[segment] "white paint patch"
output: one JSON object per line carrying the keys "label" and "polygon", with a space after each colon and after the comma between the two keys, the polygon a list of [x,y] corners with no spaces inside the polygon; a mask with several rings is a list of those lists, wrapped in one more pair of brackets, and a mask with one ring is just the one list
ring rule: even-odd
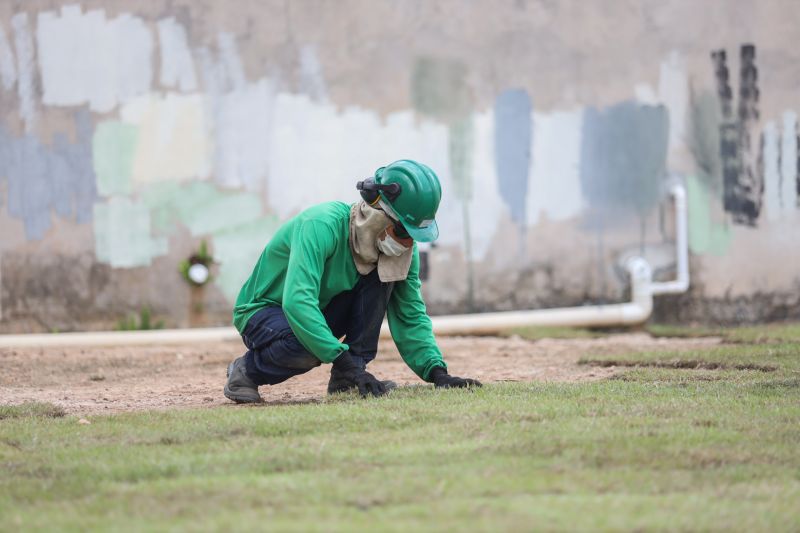
{"label": "white paint patch", "polygon": [[322,102],[326,102],[329,100],[328,93],[321,67],[317,54],[316,49],[313,45],[306,45],[300,48],[300,82],[301,90],[307,94],[313,99]]}
{"label": "white paint patch", "polygon": [[780,179],[778,162],[779,160],[779,148],[777,127],[774,121],[770,121],[765,124],[762,132],[763,136],[764,194],[764,205],[768,220],[773,221],[779,219],[781,214],[780,187]]}
{"label": "white paint patch", "polygon": [[0,80],[5,90],[11,90],[17,80],[17,76],[14,55],[4,30],[0,25]]}
{"label": "white paint patch", "polygon": [[636,101],[644,105],[658,105],[658,98],[652,86],[645,83],[634,85],[634,94]]}
{"label": "white paint patch", "polygon": [[112,197],[105,203],[94,204],[94,213],[95,250],[98,261],[108,264],[116,268],[128,268],[150,265],[154,257],[166,254],[168,250],[166,238],[152,238],[151,233],[150,215],[147,205],[135,203],[128,197]]}
{"label": "white paint patch", "polygon": [[177,88],[184,92],[194,91],[197,87],[196,73],[189,47],[185,28],[172,17],[158,21],[158,31],[161,55],[160,81],[164,86]]}
{"label": "white paint patch", "polygon": [[497,234],[497,228],[500,221],[506,219],[510,219],[510,212],[507,204],[500,195],[496,170],[494,148],[495,144],[494,125],[494,114],[492,110],[473,114],[474,139],[473,168],[472,172],[473,180],[472,188],[473,192],[469,202],[469,211],[472,260],[477,261],[484,260]]}
{"label": "white paint patch", "polygon": [[359,199],[355,186],[355,182],[373,175],[377,168],[398,159],[410,158],[426,162],[442,176],[442,168],[447,168],[447,127],[425,121],[416,126],[412,112],[391,114],[383,124],[375,113],[357,108],[348,108],[341,112],[331,105],[313,102],[308,96],[281,93],[276,96],[271,137],[267,196],[269,205],[283,220],[314,204],[331,200],[353,202]]}
{"label": "white paint patch", "polygon": [[271,85],[265,78],[253,84],[247,84],[239,89],[221,96],[213,120],[214,136],[216,141],[215,152],[215,180],[221,185],[227,187],[243,187],[252,191],[259,191],[265,183],[269,167],[270,153],[270,142],[272,115],[275,95]]}
{"label": "white paint patch", "polygon": [[14,40],[16,49],[18,85],[19,111],[25,125],[25,133],[33,133],[37,117],[35,73],[35,54],[33,38],[29,25],[27,13],[20,13],[12,16],[11,23],[14,33]]}
{"label": "white paint patch", "polygon": [[134,186],[140,188],[157,181],[172,180],[180,181],[195,178],[207,178],[210,174],[211,147],[207,134],[203,97],[199,95],[182,95],[170,93],[163,97],[153,94],[132,100],[121,108],[120,114],[122,121],[138,127],[138,141],[133,162],[132,179]]}
{"label": "white paint patch", "polygon": [[794,111],[788,110],[783,113],[782,135],[781,148],[781,178],[780,195],[782,211],[785,213],[794,213],[797,206],[797,199],[796,184],[798,169],[798,164],[797,115]]}
{"label": "white paint patch", "polygon": [[234,36],[228,33],[222,33],[218,35],[218,45],[221,61],[224,68],[227,79],[234,89],[243,88],[246,83],[246,78],[242,61],[239,55]]}
{"label": "white paint patch", "polygon": [[153,39],[151,31],[142,19],[126,14],[107,20],[104,10],[94,10],[82,13],[79,5],[62,6],[60,17],[56,12],[43,12],[38,15],[37,37],[44,104],[59,106],[72,106],[89,103],[91,109],[100,112],[110,111],[119,103],[124,102],[149,91],[152,80],[151,58],[153,50]]}
{"label": "white paint patch", "polygon": [[584,207],[581,191],[580,176],[581,134],[583,116],[583,111],[579,109],[572,111],[561,111],[550,113],[533,113],[533,140],[530,179],[527,198],[527,219],[531,226],[537,225],[540,216],[545,216],[551,221],[566,220],[578,215]]}
{"label": "white paint patch", "polygon": [[684,145],[685,141],[686,118],[689,101],[689,85],[686,70],[685,60],[677,51],[673,51],[667,59],[661,63],[659,80],[658,99],[668,108],[670,125],[669,134],[669,150],[671,151]]}

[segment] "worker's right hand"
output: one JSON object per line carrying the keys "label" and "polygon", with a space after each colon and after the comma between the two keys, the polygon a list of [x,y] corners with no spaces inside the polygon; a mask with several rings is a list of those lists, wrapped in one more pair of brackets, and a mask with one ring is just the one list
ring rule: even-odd
{"label": "worker's right hand", "polygon": [[363,398],[369,395],[376,396],[381,396],[387,393],[384,384],[355,362],[349,352],[343,352],[333,361],[333,365],[336,369],[340,376],[349,381],[358,388],[359,393]]}
{"label": "worker's right hand", "polygon": [[362,370],[360,373],[353,377],[353,382],[358,388],[360,395],[363,397],[370,395],[378,397],[386,394],[386,389],[383,383],[376,378],[370,373]]}

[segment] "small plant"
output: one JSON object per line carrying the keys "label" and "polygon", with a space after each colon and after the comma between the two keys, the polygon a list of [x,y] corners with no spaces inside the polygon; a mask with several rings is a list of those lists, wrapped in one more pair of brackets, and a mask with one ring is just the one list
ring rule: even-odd
{"label": "small plant", "polygon": [[199,287],[205,285],[213,279],[210,273],[211,266],[214,262],[214,258],[208,251],[207,242],[202,239],[198,251],[188,258],[182,261],[179,265],[179,271],[184,280],[191,285]]}
{"label": "small plant", "polygon": [[152,321],[151,312],[149,307],[145,306],[140,309],[138,316],[134,315],[130,315],[118,321],[115,329],[119,331],[134,331],[143,330],[164,329],[164,321],[160,320],[154,323]]}

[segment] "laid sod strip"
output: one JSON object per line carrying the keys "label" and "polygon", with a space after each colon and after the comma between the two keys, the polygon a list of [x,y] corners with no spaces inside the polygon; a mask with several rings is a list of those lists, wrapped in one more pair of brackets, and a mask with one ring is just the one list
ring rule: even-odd
{"label": "laid sod strip", "polygon": [[[79,424],[77,417],[26,416],[0,419],[0,530],[191,529],[330,531],[485,530],[793,530],[800,521],[800,379],[796,379],[798,351],[780,349],[765,359],[776,371],[698,370],[651,368],[633,369],[623,374],[632,378],[582,384],[504,384],[473,391],[437,391],[428,387],[402,388],[387,398],[366,400],[346,395],[317,404],[213,409],[89,417],[90,424]],[[749,354],[713,352],[709,360],[746,360]],[[693,379],[703,375],[724,376],[713,380]]]}
{"label": "laid sod strip", "polygon": [[745,326],[732,328],[694,327],[652,324],[647,326],[647,331],[652,335],[658,337],[681,337],[685,338],[722,337],[726,342],[735,343],[777,343],[800,342],[800,323],[775,323],[755,326]]}
{"label": "laid sod strip", "polygon": [[581,358],[578,363],[599,366],[618,366],[627,367],[632,366],[669,368],[739,370],[757,370],[763,372],[773,372],[780,371],[792,373],[800,373],[800,343],[782,343],[784,344],[728,345],[715,346],[707,349],[688,352],[652,352],[597,355]]}

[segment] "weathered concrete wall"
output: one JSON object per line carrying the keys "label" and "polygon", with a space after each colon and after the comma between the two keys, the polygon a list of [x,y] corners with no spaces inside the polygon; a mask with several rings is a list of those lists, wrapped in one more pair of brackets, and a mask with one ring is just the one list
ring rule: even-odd
{"label": "weathered concrete wall", "polygon": [[[672,217],[665,193],[670,174],[680,176],[688,186],[693,287],[690,294],[658,302],[661,319],[745,321],[800,315],[800,271],[798,110],[800,12],[785,0],[639,1],[310,1],[237,2],[182,0],[68,2],[34,0],[0,5],[0,330],[50,330],[112,325],[128,313],[148,306],[170,325],[226,322],[236,292],[274,228],[307,205],[331,199],[356,200],[354,183],[393,159],[415,158],[430,164],[444,181],[440,243],[428,252],[431,276],[424,289],[432,311],[528,308],[621,300],[628,284],[619,259],[629,253],[644,253],[664,280],[673,274]],[[178,273],[178,265],[206,240],[216,261],[214,282],[194,294]]]}

